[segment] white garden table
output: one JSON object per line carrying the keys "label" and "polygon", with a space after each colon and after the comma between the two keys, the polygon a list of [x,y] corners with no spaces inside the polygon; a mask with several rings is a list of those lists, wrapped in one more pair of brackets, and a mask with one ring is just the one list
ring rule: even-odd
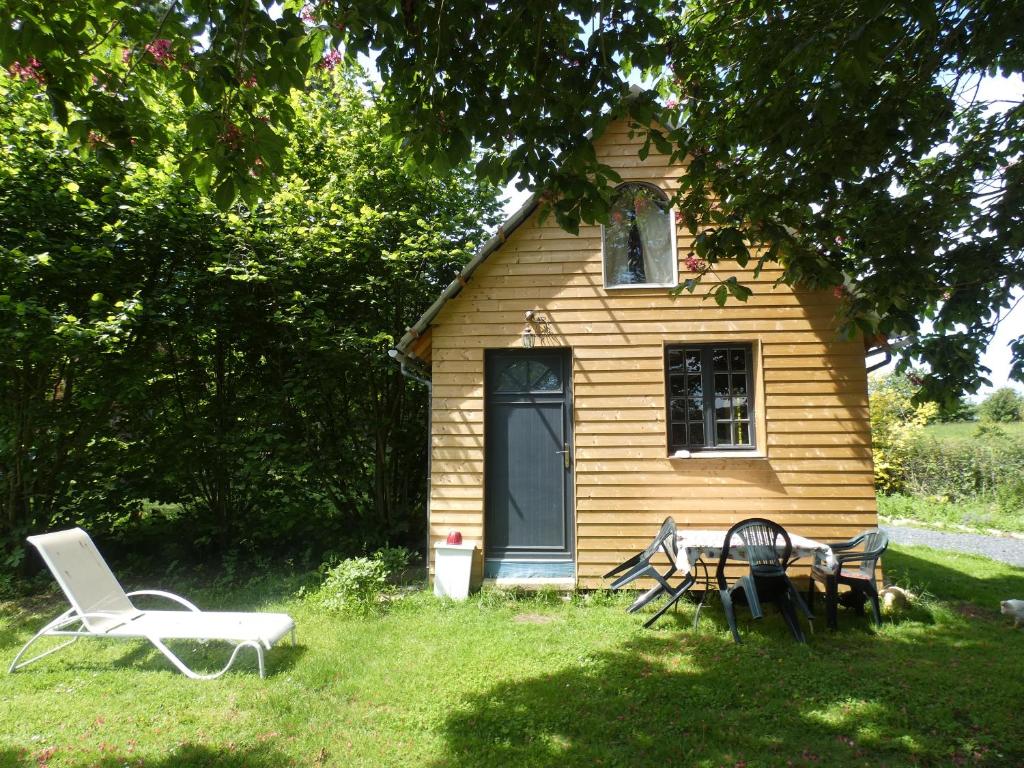
{"label": "white garden table", "polygon": [[[691,573],[699,560],[704,563],[717,562],[721,555],[727,530],[690,529],[678,530],[677,537],[676,568],[682,573]],[[795,534],[789,534],[792,547],[790,561],[806,557],[814,557],[817,564],[822,564],[834,571],[837,565],[835,555],[827,544]],[[746,560],[746,553],[741,539],[734,537],[730,546],[729,559]]]}
{"label": "white garden table", "polygon": [[[684,529],[678,531],[676,537],[675,568],[686,576],[675,592],[671,592],[670,599],[644,626],[649,626],[684,594],[696,586],[702,580],[704,588],[697,604],[694,620],[694,628],[699,620],[700,612],[705,603],[709,591],[718,589],[713,582],[709,566],[719,562],[728,530]],[[789,534],[791,549],[789,563],[804,557],[813,557],[816,565],[823,565],[833,570],[837,570],[838,564],[832,550],[827,544],[795,534]],[[728,559],[747,561],[743,539],[734,537],[730,544]],[[698,565],[703,571],[702,577],[698,577],[697,571]]]}

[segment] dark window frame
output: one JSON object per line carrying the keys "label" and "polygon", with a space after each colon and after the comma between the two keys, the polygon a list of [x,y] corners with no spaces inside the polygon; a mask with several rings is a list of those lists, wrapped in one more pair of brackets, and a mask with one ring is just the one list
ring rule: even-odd
{"label": "dark window frame", "polygon": [[[738,452],[749,452],[757,449],[757,419],[754,344],[750,342],[698,342],[665,344],[663,362],[665,379],[666,439],[669,456],[682,449],[692,453],[705,451]],[[733,377],[743,375],[745,379],[746,419],[737,419],[735,409],[729,419],[719,419],[716,412],[715,374],[729,376],[730,393],[728,397],[732,398]],[[688,401],[689,381],[683,380],[687,394],[673,394],[673,377],[687,376],[692,379],[699,377],[701,386],[701,420],[692,419]],[[673,372],[670,366],[670,358],[673,352],[680,352],[685,356],[687,351],[699,351],[701,364],[699,373]],[[731,425],[741,425],[748,431],[748,442],[719,444],[717,432],[719,424],[730,424],[730,439],[735,440],[738,430]],[[725,371],[715,371],[713,365],[714,350],[726,350],[727,366]],[[731,350],[742,350],[745,354],[744,371],[733,370]],[[689,441],[691,426],[703,425],[704,442],[700,444]],[[688,440],[684,443],[676,440],[674,427],[684,423]],[[684,419],[673,418],[673,401],[682,404]]]}

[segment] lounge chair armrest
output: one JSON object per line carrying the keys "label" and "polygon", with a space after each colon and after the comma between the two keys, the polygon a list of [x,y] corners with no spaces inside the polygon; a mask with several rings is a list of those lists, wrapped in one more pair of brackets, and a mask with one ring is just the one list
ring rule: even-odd
{"label": "lounge chair armrest", "polygon": [[171,600],[180,604],[189,610],[195,612],[201,612],[199,608],[185,599],[177,595],[165,591],[155,590],[140,590],[127,593],[127,597],[131,598],[135,596],[145,595],[161,597]]}

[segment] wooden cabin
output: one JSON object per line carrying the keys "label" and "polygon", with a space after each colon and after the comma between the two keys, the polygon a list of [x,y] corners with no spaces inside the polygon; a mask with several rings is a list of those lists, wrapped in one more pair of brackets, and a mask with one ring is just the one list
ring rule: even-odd
{"label": "wooden cabin", "polygon": [[559,228],[552,216],[541,223],[535,199],[513,215],[400,341],[392,357],[431,382],[429,525],[431,545],[456,528],[481,548],[473,570],[477,579],[600,587],[603,573],[647,544],[665,516],[672,515],[680,527],[723,528],[744,517],[767,516],[796,533],[831,541],[877,525],[863,342],[839,340],[835,328],[836,297],[774,284],[781,271],[769,267],[758,276],[727,262],[714,267],[719,278],[735,275],[755,292],[745,304],[732,299],[720,308],[699,290],[673,297],[671,289],[694,273],[687,265],[693,239],[666,205],[686,167],[653,153],[641,161],[637,156],[642,140],[621,120],[612,124],[594,141],[598,156],[625,180],[608,226],[582,226],[576,237]]}

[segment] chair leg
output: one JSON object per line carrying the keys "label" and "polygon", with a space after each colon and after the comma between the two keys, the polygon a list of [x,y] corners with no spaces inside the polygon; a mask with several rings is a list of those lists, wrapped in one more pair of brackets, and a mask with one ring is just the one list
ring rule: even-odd
{"label": "chair leg", "polygon": [[791,595],[787,592],[779,594],[777,601],[780,611],[795,640],[801,643],[806,643],[806,639],[799,625],[799,621]]}
{"label": "chair leg", "polygon": [[212,680],[221,677],[232,667],[239,653],[243,648],[250,647],[254,648],[257,653],[259,671],[261,679],[265,677],[264,654],[261,645],[254,641],[243,641],[236,645],[226,665],[218,672],[204,675],[195,672],[190,668],[158,638],[150,636],[147,639],[181,672],[191,679],[198,680]]}
{"label": "chair leg", "polygon": [[729,626],[735,643],[740,644],[741,640],[738,631],[732,598],[727,589],[719,590],[720,596]]}
{"label": "chair leg", "polygon": [[838,626],[837,616],[838,614],[838,581],[834,578],[829,578],[826,582],[826,607],[827,625],[830,630],[837,630]]}
{"label": "chair leg", "polygon": [[743,589],[751,614],[754,619],[762,619],[764,615],[757,589],[757,584],[750,575],[739,578],[738,585]]}
{"label": "chair leg", "polygon": [[871,603],[873,616],[876,626],[880,628],[882,625],[882,621],[879,602],[879,598],[877,590],[873,584],[869,584],[867,591],[867,596]]}
{"label": "chair leg", "polygon": [[644,628],[649,628],[671,607],[677,604],[678,600],[694,585],[695,579],[690,575],[688,575],[676,590],[669,590],[670,596],[663,606],[644,623]]}
{"label": "chair leg", "polygon": [[816,592],[816,587],[815,580],[812,575],[809,579],[806,601],[808,608],[813,615],[814,607],[814,603]]}

